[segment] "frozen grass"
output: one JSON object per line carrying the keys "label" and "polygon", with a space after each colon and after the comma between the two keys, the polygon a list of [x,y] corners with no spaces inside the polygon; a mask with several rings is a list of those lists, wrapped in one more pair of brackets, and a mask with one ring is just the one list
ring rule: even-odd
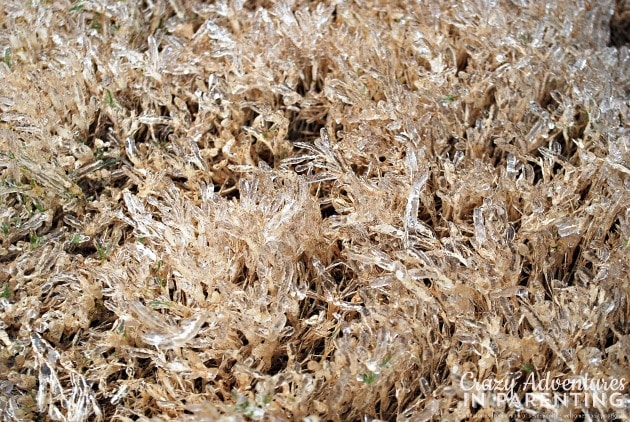
{"label": "frozen grass", "polygon": [[[541,417],[560,420],[583,410],[586,418],[630,417],[630,186],[628,2],[567,1],[375,2],[234,2],[77,0],[0,2],[0,414],[6,420],[285,420],[503,420]],[[519,409],[501,404],[475,407],[463,400],[466,372],[478,379],[511,379],[520,398],[527,393],[526,374],[627,380],[618,405],[529,406]]]}

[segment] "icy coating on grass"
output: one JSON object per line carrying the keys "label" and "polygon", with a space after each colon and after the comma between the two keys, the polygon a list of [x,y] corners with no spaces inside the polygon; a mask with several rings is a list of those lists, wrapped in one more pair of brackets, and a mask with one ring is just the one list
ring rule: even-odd
{"label": "icy coating on grass", "polygon": [[[546,419],[630,417],[630,173],[628,3],[624,1],[322,1],[121,1],[111,0],[11,1],[0,2],[0,416],[5,420],[355,420],[504,420],[541,417]],[[471,380],[511,380],[516,398],[532,393],[528,375],[566,379],[627,380],[616,401],[561,404],[490,402],[478,406],[466,399]]]}

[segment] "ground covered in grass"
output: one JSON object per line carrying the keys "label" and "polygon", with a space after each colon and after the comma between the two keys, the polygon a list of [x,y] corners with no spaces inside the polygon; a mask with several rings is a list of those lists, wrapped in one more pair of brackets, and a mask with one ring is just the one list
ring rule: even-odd
{"label": "ground covered in grass", "polygon": [[[630,175],[628,2],[621,1],[382,1],[247,1],[148,0],[10,1],[0,2],[0,415],[5,420],[365,420],[595,420],[630,417]],[[594,380],[601,383],[542,389],[530,380]],[[540,393],[577,393],[569,403],[545,403]],[[487,403],[473,403],[470,392],[486,394]],[[609,394],[602,402],[585,398],[599,392]]]}

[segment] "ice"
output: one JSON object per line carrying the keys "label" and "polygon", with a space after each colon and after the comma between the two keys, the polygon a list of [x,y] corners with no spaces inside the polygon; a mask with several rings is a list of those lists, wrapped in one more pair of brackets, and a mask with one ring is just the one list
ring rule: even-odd
{"label": "ice", "polygon": [[411,186],[411,191],[408,197],[405,212],[405,225],[404,225],[407,236],[411,233],[422,230],[422,226],[417,219],[420,201],[420,194],[428,179],[428,173],[424,171],[417,174],[414,179]]}
{"label": "ice", "polygon": [[[589,3],[479,0],[471,2],[325,2],[165,1],[131,2],[2,2],[0,37],[0,257],[0,383],[0,413],[12,419],[98,420],[109,417],[195,420],[380,418],[414,420],[471,419],[471,408],[461,401],[462,373],[500,379],[531,371],[609,377],[619,374],[627,347],[618,332],[627,320],[625,281],[630,228],[627,78],[630,53],[614,28],[619,16],[613,1]],[[531,405],[528,411],[564,418],[563,412]],[[503,415],[507,410],[490,405],[487,414]]]}
{"label": "ice", "polygon": [[556,223],[556,226],[558,230],[558,235],[561,237],[565,237],[580,233],[580,229],[581,230],[579,221],[577,221],[574,219],[568,218],[563,220]]}
{"label": "ice", "polygon": [[507,168],[506,168],[508,176],[511,177],[517,173],[516,168],[517,160],[514,155],[510,153],[507,157]]}
{"label": "ice", "polygon": [[487,239],[485,227],[484,225],[483,208],[475,208],[473,215],[473,218],[475,230],[475,238],[478,245],[480,246],[484,245]]}

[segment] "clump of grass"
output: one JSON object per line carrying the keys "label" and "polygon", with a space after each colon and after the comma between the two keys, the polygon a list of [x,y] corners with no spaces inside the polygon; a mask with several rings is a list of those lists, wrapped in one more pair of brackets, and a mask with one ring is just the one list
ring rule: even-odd
{"label": "clump of grass", "polygon": [[[622,31],[624,9],[607,0],[576,9],[574,2],[499,2],[490,9],[482,2],[382,2],[362,7],[352,2],[226,2],[170,1],[1,2],[0,127],[0,345],[0,413],[10,419],[125,420],[144,418],[188,420],[484,420],[496,413],[519,419],[524,409],[492,403],[479,407],[465,401],[464,379],[513,379],[516,398],[528,394],[527,376],[545,376],[599,379],[627,377],[630,218],[627,79],[630,63]],[[528,405],[527,412],[561,420],[582,411],[592,420],[628,411],[610,403],[567,406]]]}

